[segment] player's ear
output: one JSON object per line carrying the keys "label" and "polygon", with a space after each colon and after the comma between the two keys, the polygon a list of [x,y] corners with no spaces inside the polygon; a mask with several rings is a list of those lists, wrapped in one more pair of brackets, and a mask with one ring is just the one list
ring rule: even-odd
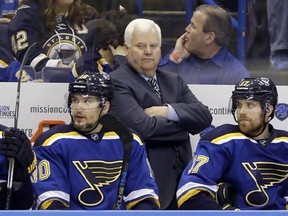
{"label": "player's ear", "polygon": [[265,110],[265,111],[267,118],[271,115],[274,109],[274,106],[272,105],[271,105],[267,106],[267,108]]}
{"label": "player's ear", "polygon": [[111,105],[109,101],[105,101],[105,103],[103,105],[102,109],[102,113],[105,114],[109,111]]}

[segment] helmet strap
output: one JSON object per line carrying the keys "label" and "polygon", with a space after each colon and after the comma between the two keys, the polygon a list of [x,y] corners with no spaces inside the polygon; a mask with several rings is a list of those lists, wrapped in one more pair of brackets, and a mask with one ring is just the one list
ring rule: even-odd
{"label": "helmet strap", "polygon": [[91,131],[85,132],[85,134],[89,134],[90,133],[96,128],[97,128],[97,127],[99,124],[99,120],[101,116],[105,102],[106,102],[106,99],[102,100],[104,99],[100,98],[100,102],[99,106],[101,109],[101,110],[98,117],[97,123],[94,128],[93,126],[93,129],[89,130]]}
{"label": "helmet strap", "polygon": [[256,137],[262,134],[268,125],[269,123],[272,119],[269,117],[267,122],[266,123],[265,116],[267,113],[265,112],[262,114],[264,115],[263,126],[262,130],[257,134],[256,135],[252,137],[250,137],[254,139],[254,137]]}
{"label": "helmet strap", "polygon": [[264,121],[264,122],[262,130],[257,134],[256,135],[252,137],[250,137],[254,139],[254,137],[256,137],[262,134],[266,128],[268,124],[268,122],[265,122],[265,118]]}
{"label": "helmet strap", "polygon": [[[272,119],[269,117],[268,121],[266,123],[265,118],[266,113],[263,113],[264,117],[263,127],[261,131],[257,134],[252,137],[253,136],[248,136],[246,133],[245,136],[246,134],[249,138],[250,137],[254,139],[254,137],[256,137],[262,134],[268,125],[268,124]],[[238,122],[235,116],[235,112],[232,111],[233,117],[236,123],[237,122],[238,124]]]}
{"label": "helmet strap", "polygon": [[103,110],[103,108],[101,105],[101,110],[98,116],[98,119],[95,125],[90,131],[86,132],[85,133],[85,134],[89,134],[90,133],[95,129],[96,129],[99,124],[99,120]]}
{"label": "helmet strap", "polygon": [[[103,106],[99,107],[101,108],[101,110],[99,114],[98,119],[94,127],[90,130],[86,132],[85,132],[80,131],[76,130],[82,134],[87,134],[91,133],[94,129],[96,129],[99,124],[99,120],[103,110]],[[72,116],[70,111],[71,122],[72,120],[73,122]]]}

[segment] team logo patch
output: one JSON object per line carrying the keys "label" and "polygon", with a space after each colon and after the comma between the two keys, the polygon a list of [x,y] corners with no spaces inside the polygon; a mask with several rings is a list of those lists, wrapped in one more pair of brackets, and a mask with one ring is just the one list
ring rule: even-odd
{"label": "team logo patch", "polygon": [[[254,181],[255,186],[253,190],[251,186],[251,190],[245,196],[246,202],[251,206],[259,207],[267,205],[267,204],[272,197],[269,197],[269,188],[274,187],[278,187],[287,179],[288,171],[288,165],[284,163],[284,164],[269,162],[260,161],[262,162],[252,162],[254,163],[246,162],[241,163],[245,169]],[[251,185],[252,187],[252,180]]]}
{"label": "team logo patch", "polygon": [[[74,166],[75,166],[87,184],[79,193],[77,197],[78,197],[78,201],[82,204],[86,206],[90,206],[91,207],[99,205],[105,201],[105,191],[111,191],[113,183],[117,181],[121,173],[122,165],[122,160],[114,161],[94,160],[88,161],[73,161]],[[82,186],[83,188],[83,183]]]}
{"label": "team logo patch", "polygon": [[94,133],[90,135],[91,137],[91,139],[96,140],[100,139],[99,138],[99,135],[96,133]]}
{"label": "team logo patch", "polygon": [[72,61],[76,61],[83,53],[87,51],[87,48],[84,42],[81,38],[76,35],[74,35],[66,33],[61,33],[57,35],[54,35],[47,40],[43,46],[44,52],[49,58],[54,59],[62,59],[62,60],[64,64],[68,64]]}
{"label": "team logo patch", "polygon": [[276,118],[280,120],[280,121],[284,121],[287,117],[288,119],[288,104],[283,103],[279,103],[276,108],[275,113]]}

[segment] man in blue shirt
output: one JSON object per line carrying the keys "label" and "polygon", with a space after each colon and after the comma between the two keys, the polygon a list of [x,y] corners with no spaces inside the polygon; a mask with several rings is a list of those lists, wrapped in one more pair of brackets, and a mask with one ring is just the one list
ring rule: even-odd
{"label": "man in blue shirt", "polygon": [[160,63],[160,68],[163,70],[178,72],[181,77],[189,84],[236,84],[243,78],[251,77],[246,68],[230,53],[227,48],[232,31],[232,23],[229,14],[223,9],[217,6],[203,4],[197,7],[191,19],[190,24],[186,27],[185,32],[176,42],[175,48],[173,52],[164,57]]}

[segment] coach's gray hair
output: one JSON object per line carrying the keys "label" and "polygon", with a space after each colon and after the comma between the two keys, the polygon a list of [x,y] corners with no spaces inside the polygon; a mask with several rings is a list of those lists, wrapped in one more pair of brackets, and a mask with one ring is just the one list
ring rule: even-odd
{"label": "coach's gray hair", "polygon": [[125,44],[129,47],[131,46],[132,36],[132,35],[134,31],[143,32],[149,32],[153,29],[156,30],[157,35],[158,33],[158,37],[160,48],[161,46],[161,30],[158,24],[151,20],[149,19],[139,18],[130,22],[127,26],[125,30],[124,36],[124,40]]}

